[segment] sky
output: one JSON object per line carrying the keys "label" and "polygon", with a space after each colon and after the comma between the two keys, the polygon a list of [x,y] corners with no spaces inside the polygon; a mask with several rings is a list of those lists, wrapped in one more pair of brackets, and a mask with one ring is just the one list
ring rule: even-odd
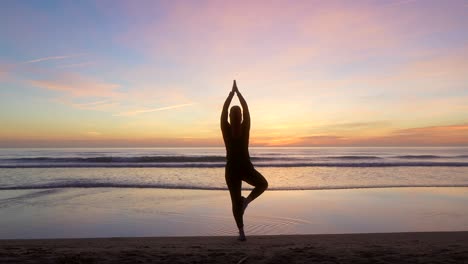
{"label": "sky", "polygon": [[252,120],[250,146],[468,146],[468,1],[403,1],[153,1],[6,1],[0,4],[0,147],[178,147],[223,146],[219,123],[221,109],[235,79],[249,106]]}

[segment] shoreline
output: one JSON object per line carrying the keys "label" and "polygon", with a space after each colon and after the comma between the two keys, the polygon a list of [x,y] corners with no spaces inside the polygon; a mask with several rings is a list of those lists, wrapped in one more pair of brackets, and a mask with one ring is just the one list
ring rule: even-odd
{"label": "shoreline", "polygon": [[355,263],[359,262],[374,263],[427,263],[463,263],[468,261],[468,231],[459,231],[455,232],[425,232],[379,233],[332,234],[248,236],[247,242],[238,242],[235,236],[222,236],[158,237],[96,238],[61,239],[26,239],[0,240],[0,263],[7,263],[155,263],[240,263],[272,263]]}
{"label": "shoreline", "polygon": [[[169,190],[173,190],[204,191],[228,191],[227,187],[194,187],[174,186],[152,185],[127,185],[123,184],[119,185],[112,185],[106,186],[102,184],[101,185],[91,186],[75,186],[71,187],[68,185],[35,186],[17,187],[0,187],[0,191],[43,191],[59,189],[59,190],[74,189],[111,189],[115,190],[124,189],[130,189]],[[415,184],[413,185],[391,185],[369,186],[364,185],[360,186],[332,186],[322,187],[300,188],[267,188],[269,192],[305,191],[350,190],[382,189],[400,189],[419,188],[423,189],[438,188],[468,188],[468,184],[445,184],[435,185]],[[242,191],[250,191],[254,188],[248,185],[247,187],[242,187]]]}

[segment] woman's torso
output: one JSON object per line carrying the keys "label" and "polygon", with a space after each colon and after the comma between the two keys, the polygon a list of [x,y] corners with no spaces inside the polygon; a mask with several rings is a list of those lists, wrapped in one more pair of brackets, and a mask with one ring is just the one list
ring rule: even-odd
{"label": "woman's torso", "polygon": [[226,153],[227,163],[250,163],[250,157],[248,149],[249,139],[249,132],[242,128],[240,135],[233,136],[232,131],[228,131],[225,140]]}

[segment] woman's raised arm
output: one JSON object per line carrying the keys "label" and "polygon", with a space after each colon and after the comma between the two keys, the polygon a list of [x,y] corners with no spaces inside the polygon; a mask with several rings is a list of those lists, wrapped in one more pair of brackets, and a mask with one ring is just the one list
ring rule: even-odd
{"label": "woman's raised arm", "polygon": [[224,131],[225,128],[229,125],[228,120],[228,109],[234,95],[234,93],[235,92],[231,91],[225,101],[223,107],[221,115],[220,123],[221,125],[221,129]]}
{"label": "woman's raised arm", "polygon": [[243,113],[243,124],[245,128],[250,129],[250,116],[249,109],[247,103],[242,95],[239,91],[237,87],[235,80],[234,82],[235,90],[236,92],[242,107]]}

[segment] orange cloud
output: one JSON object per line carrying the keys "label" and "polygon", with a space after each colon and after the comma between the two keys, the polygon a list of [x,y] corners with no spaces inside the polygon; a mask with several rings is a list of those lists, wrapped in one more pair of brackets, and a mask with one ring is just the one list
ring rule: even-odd
{"label": "orange cloud", "polygon": [[42,80],[33,80],[29,83],[34,86],[50,90],[64,92],[70,95],[78,97],[113,97],[122,95],[123,94],[115,90],[120,87],[120,85],[111,83],[107,83],[94,80],[90,78],[85,77],[78,74],[67,73],[65,74],[60,74],[57,78]]}
{"label": "orange cloud", "polygon": [[413,145],[451,145],[455,146],[462,145],[468,145],[468,124],[457,124],[459,125],[438,126],[434,126],[415,128],[397,130],[390,135],[376,140],[378,141],[387,142],[389,143],[397,141]]}
{"label": "orange cloud", "polygon": [[464,146],[468,145],[468,124],[457,124],[459,125],[437,126],[423,127],[395,130],[383,135],[368,137],[357,135],[349,135],[345,136],[335,135],[316,135],[310,136],[267,138],[256,138],[253,136],[251,143],[255,146]]}
{"label": "orange cloud", "polygon": [[276,138],[272,137],[264,138],[252,138],[251,143],[252,146],[267,146],[269,147],[278,146],[333,146],[343,144],[346,140],[345,138],[337,136],[309,136],[305,137],[293,137],[281,138],[283,137]]}

